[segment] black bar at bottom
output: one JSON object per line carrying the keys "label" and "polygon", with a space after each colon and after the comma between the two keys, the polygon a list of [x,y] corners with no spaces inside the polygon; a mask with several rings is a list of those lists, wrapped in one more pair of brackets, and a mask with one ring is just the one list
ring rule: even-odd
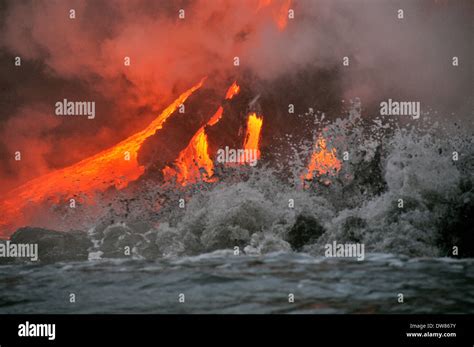
{"label": "black bar at bottom", "polygon": [[[107,346],[128,344],[132,346],[191,343],[195,344],[207,344],[211,342],[225,344],[232,342],[247,344],[264,343],[266,347],[273,343],[280,345],[286,339],[292,342],[292,347],[310,343],[315,346],[335,345],[341,342],[355,343],[355,345],[374,344],[381,346],[409,345],[474,346],[474,327],[472,315],[0,315],[0,347],[31,345],[31,346],[67,346],[81,344],[87,346],[97,345],[102,342]],[[44,335],[42,336],[18,336],[20,335]],[[52,325],[43,324],[54,324],[54,337]]]}

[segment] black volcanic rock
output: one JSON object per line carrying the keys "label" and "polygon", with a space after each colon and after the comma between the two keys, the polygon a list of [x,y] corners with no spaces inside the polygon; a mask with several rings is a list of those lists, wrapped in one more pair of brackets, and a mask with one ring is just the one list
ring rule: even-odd
{"label": "black volcanic rock", "polygon": [[289,232],[287,240],[294,250],[299,251],[303,248],[304,245],[317,241],[317,240],[325,231],[318,221],[314,218],[309,216],[299,215],[295,223]]}
{"label": "black volcanic rock", "polygon": [[137,233],[128,226],[126,225],[109,225],[103,232],[103,239],[101,240],[99,248],[102,253],[103,251],[102,258],[123,258],[128,257],[125,251],[127,246],[131,252],[134,246],[144,240],[144,238],[142,234]]}
{"label": "black volcanic rock", "polygon": [[[38,244],[38,262],[45,263],[49,263],[61,261],[76,261],[88,259],[88,250],[92,245],[85,232],[77,231],[63,232],[31,227],[24,227],[17,230],[10,238],[10,243],[23,244]],[[22,263],[32,261],[28,258],[0,258],[0,264]]]}

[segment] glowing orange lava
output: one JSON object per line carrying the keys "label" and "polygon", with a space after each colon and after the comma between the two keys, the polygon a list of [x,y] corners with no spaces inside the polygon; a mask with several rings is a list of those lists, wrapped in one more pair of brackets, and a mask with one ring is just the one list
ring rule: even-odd
{"label": "glowing orange lava", "polygon": [[206,126],[212,126],[219,122],[223,113],[223,109],[221,105],[216,112],[207,123],[198,130],[190,141],[187,147],[179,154],[178,158],[175,162],[173,168],[169,167],[165,167],[163,171],[164,178],[167,182],[173,178],[183,186],[201,181],[211,182],[214,171],[214,164],[208,153],[208,140],[205,131]]}
{"label": "glowing orange lava", "polygon": [[319,176],[325,174],[333,174],[341,169],[341,162],[337,159],[336,154],[336,149],[328,150],[325,139],[323,137],[319,137],[316,143],[309,163],[306,169],[306,173],[301,176],[301,180],[312,180],[315,174]]}
{"label": "glowing orange lava", "polygon": [[239,87],[235,81],[229,88],[226,94],[225,99],[231,100],[229,99],[231,99],[240,92],[240,85]]}
{"label": "glowing orange lava", "polygon": [[244,140],[243,148],[246,150],[255,150],[257,154],[257,159],[260,159],[260,151],[259,146],[261,130],[263,123],[263,117],[259,116],[255,113],[251,113],[248,117],[246,133]]}
{"label": "glowing orange lava", "polygon": [[173,113],[189,96],[203,85],[204,79],[182,94],[143,130],[133,135],[114,146],[68,167],[52,172],[32,180],[14,189],[6,194],[0,202],[0,237],[8,236],[16,228],[28,222],[23,217],[23,210],[28,205],[39,203],[47,199],[54,199],[58,201],[62,198],[66,198],[80,194],[92,195],[98,191],[104,191],[111,186],[121,189],[127,186],[129,182],[134,181],[143,174],[145,168],[138,163],[137,158],[138,152],[145,140],[156,133]]}

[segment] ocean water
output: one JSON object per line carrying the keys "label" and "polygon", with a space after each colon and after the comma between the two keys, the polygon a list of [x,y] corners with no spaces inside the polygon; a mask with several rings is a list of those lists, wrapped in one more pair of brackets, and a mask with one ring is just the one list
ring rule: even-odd
{"label": "ocean water", "polygon": [[[368,254],[363,262],[351,259],[316,257],[302,253],[273,253],[262,256],[236,256],[229,250],[176,259],[136,260],[113,259],[43,265],[14,265],[0,266],[0,313],[248,313],[368,313],[474,313],[474,259],[455,260],[448,258],[412,258],[387,254]],[[69,303],[70,293],[76,294],[76,303]],[[403,293],[404,303],[398,303],[398,293]],[[185,302],[181,304],[178,299],[180,293],[184,294]],[[294,303],[288,303],[289,293],[294,294]]]}

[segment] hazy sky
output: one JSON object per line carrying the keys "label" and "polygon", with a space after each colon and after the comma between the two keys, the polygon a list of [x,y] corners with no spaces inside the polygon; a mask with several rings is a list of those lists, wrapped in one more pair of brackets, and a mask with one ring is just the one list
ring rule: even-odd
{"label": "hazy sky", "polygon": [[[0,104],[0,192],[52,169],[68,165],[109,146],[147,125],[164,105],[204,76],[227,79],[247,71],[258,80],[265,80],[267,86],[282,76],[301,76],[301,71],[331,69],[337,69],[342,99],[358,96],[365,102],[376,104],[383,98],[392,96],[415,101],[419,100],[440,110],[440,119],[450,118],[460,120],[472,129],[473,91],[473,21],[474,6],[472,1],[348,1],[293,0],[289,6],[296,13],[282,32],[277,26],[278,18],[287,1],[123,1],[8,1],[0,3],[0,73],[1,85]],[[54,114],[54,104],[64,98],[96,102],[96,118],[90,121],[85,117],[62,118]],[[312,87],[302,77],[299,93],[312,93]],[[22,151],[24,160],[19,167],[12,158],[16,150]],[[460,66],[454,68],[451,63],[453,55],[459,57]],[[342,67],[343,56],[350,56],[350,67]],[[22,57],[22,67],[14,67],[15,56]],[[240,68],[232,66],[235,55],[240,57]],[[404,19],[397,19],[397,9],[404,9]],[[178,19],[179,9],[185,9],[185,19]],[[124,56],[130,56],[131,66],[124,66]],[[76,19],[69,19],[70,9],[75,9]]]}

